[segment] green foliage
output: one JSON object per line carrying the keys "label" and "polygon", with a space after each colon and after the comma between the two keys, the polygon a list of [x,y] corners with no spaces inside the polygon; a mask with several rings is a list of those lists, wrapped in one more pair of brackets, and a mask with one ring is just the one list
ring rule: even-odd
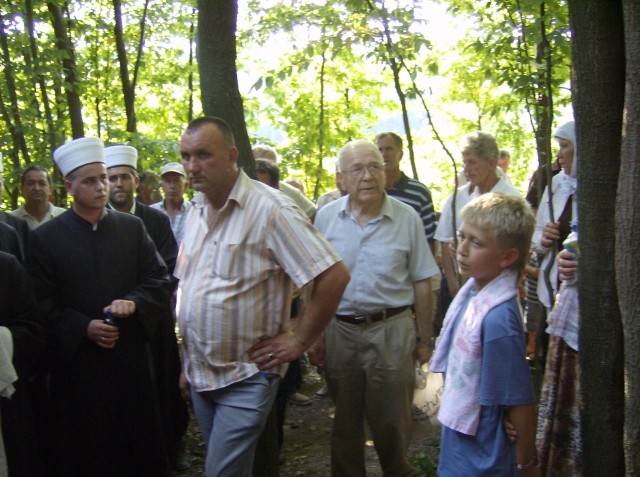
{"label": "green foliage", "polygon": [[417,477],[437,477],[437,463],[433,462],[427,453],[422,452],[409,457],[409,460],[413,468],[413,475]]}
{"label": "green foliage", "polygon": [[[543,2],[535,0],[480,2],[469,0],[446,1],[450,13],[465,18],[467,31],[458,45],[442,47],[431,2],[366,0],[321,1],[317,0],[259,1],[239,2],[238,66],[247,125],[256,142],[272,142],[282,156],[283,176],[303,179],[310,197],[333,188],[333,163],[337,150],[349,140],[362,137],[371,139],[381,122],[404,136],[398,94],[405,95],[420,177],[432,190],[436,204],[450,192],[453,174],[445,146],[457,157],[457,145],[464,134],[481,128],[495,134],[501,146],[512,151],[511,179],[523,187],[535,146],[530,129],[538,119],[539,82],[543,71],[536,59],[543,20],[553,63],[552,84],[556,106],[568,103],[570,39],[565,1]],[[33,0],[33,44],[27,26],[27,2],[0,1],[0,11],[12,13],[2,17],[9,57],[3,64],[4,81],[0,82],[3,121],[0,125],[0,148],[4,153],[6,186],[12,199],[17,196],[16,178],[28,162],[38,162],[52,170],[51,149],[71,137],[65,86],[80,91],[86,135],[99,135],[107,143],[129,142],[139,149],[141,167],[156,169],[167,160],[177,158],[177,142],[189,117],[189,75],[196,72],[189,59],[191,28],[196,19],[195,2],[150,2],[146,20],[145,37],[136,89],[137,134],[125,134],[126,117],[115,48],[113,6],[110,0],[71,1],[68,5],[68,30],[76,59],[79,81],[76,85],[63,85],[62,52],[57,48],[47,2]],[[131,78],[136,60],[144,0],[123,2],[123,25]],[[25,134],[28,155],[21,151],[15,142],[16,132]],[[429,103],[432,125],[424,118],[423,98]],[[11,73],[16,86],[10,92],[7,79]],[[392,69],[396,70],[399,83],[395,86]],[[11,106],[11,93],[15,93],[16,107]],[[441,144],[431,126],[443,136]],[[196,116],[201,111],[196,93]],[[39,84],[43,83],[47,94],[47,102]],[[14,125],[14,112],[21,122]],[[199,87],[196,73],[194,87]]]}

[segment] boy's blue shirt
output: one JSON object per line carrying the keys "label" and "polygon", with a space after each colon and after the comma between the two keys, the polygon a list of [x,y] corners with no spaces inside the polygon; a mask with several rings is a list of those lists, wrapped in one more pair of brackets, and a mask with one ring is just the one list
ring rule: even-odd
{"label": "boy's blue shirt", "polygon": [[[516,296],[514,298],[495,307],[485,316],[482,326],[482,357],[479,400],[481,405],[480,422],[475,436],[469,436],[443,426],[438,475],[442,477],[457,477],[465,475],[482,476],[518,476],[515,466],[515,447],[508,439],[504,431],[503,419],[505,408],[509,406],[533,404],[534,398],[531,376],[525,357],[526,343],[521,315]],[[464,305],[454,324],[454,333],[466,307]]]}

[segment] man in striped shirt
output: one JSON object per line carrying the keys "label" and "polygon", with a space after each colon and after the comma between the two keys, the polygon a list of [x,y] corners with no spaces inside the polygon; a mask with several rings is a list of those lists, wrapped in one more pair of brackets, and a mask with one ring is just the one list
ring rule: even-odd
{"label": "man in striped shirt", "polygon": [[[238,153],[233,135],[227,123],[218,118],[202,117],[191,122],[181,140],[181,158],[192,187],[199,193],[188,216],[175,274],[180,280],[178,299],[178,321],[183,339],[183,370],[190,385],[195,414],[207,446],[205,476],[250,476],[255,446],[274,401],[280,379],[286,369],[285,363],[296,359],[314,343],[334,314],[349,278],[348,271],[333,248],[309,222],[289,198],[264,184],[250,179],[237,165]],[[295,329],[288,329],[293,286],[301,288],[312,282],[313,289]]]}
{"label": "man in striped shirt", "polygon": [[400,161],[403,156],[403,142],[400,136],[392,132],[382,132],[375,137],[375,143],[383,157],[386,177],[385,186],[387,194],[411,206],[419,215],[423,224],[426,237],[433,253],[435,253],[435,246],[434,235],[437,224],[437,219],[429,189],[422,183],[406,175],[400,168]]}

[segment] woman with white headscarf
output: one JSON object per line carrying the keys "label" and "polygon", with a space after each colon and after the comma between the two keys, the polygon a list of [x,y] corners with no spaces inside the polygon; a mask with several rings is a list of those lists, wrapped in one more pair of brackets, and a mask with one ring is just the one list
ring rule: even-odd
{"label": "woman with white headscarf", "polygon": [[[550,336],[545,370],[539,406],[536,445],[542,475],[552,475],[582,476],[582,456],[580,434],[580,417],[579,406],[581,393],[579,379],[578,344],[579,316],[577,280],[577,255],[564,249],[556,258],[551,252],[554,241],[561,248],[572,226],[577,226],[577,201],[576,197],[578,160],[575,137],[575,126],[573,120],[560,127],[554,135],[559,144],[558,158],[563,170],[552,179],[552,200],[555,222],[549,221],[549,193],[545,191],[538,210],[536,232],[533,237],[538,250],[546,253],[540,271],[546,271],[550,261],[554,261],[550,276],[551,291],[542,276],[538,281],[539,300],[548,308],[553,307],[548,317],[548,327],[546,331]],[[562,282],[556,298],[555,296],[560,278]]]}

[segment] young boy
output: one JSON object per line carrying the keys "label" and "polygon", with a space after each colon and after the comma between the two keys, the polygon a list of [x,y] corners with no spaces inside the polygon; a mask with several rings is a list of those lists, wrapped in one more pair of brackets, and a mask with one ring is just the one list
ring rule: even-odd
{"label": "young boy", "polygon": [[[438,473],[439,477],[480,476],[539,476],[535,456],[535,418],[534,397],[525,348],[526,342],[518,299],[518,283],[527,259],[535,218],[527,203],[520,198],[499,193],[487,193],[469,203],[463,210],[456,257],[460,273],[469,279],[457,294],[448,311],[430,365],[432,371],[446,373],[444,392],[438,417],[443,426]],[[518,437],[514,445],[506,435],[503,422],[506,418],[514,426]]]}

